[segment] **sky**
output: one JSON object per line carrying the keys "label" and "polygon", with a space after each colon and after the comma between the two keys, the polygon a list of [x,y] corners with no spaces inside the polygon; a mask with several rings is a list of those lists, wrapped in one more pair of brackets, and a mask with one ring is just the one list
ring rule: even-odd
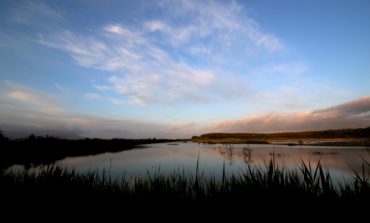
{"label": "sky", "polygon": [[0,4],[0,128],[4,134],[13,137],[22,137],[33,133],[41,135],[46,134],[67,137],[141,138],[154,137],[183,138],[210,132],[262,132],[301,131],[340,128],[370,127],[370,1],[364,0],[288,0],[202,1],[198,0],[120,1],[109,0],[51,1],[36,1],[2,0]]}

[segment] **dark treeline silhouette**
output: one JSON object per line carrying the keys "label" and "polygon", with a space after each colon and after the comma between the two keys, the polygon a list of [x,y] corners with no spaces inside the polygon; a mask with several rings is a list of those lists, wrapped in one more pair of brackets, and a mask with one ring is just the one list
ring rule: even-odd
{"label": "dark treeline silhouette", "polygon": [[299,139],[303,140],[308,139],[370,139],[370,127],[366,127],[368,128],[348,129],[329,130],[317,131],[293,132],[271,133],[265,133],[267,134],[259,133],[212,133],[204,134],[199,137],[195,136],[191,139],[194,141],[204,141],[211,140],[209,141],[220,139],[238,139],[250,141],[256,141],[281,140],[295,140]]}
{"label": "dark treeline silhouette", "polygon": [[31,165],[46,164],[68,157],[76,156],[93,155],[106,152],[116,152],[133,148],[138,146],[141,144],[156,143],[177,141],[179,140],[167,139],[158,139],[154,138],[146,139],[117,139],[119,138],[109,139],[88,138],[82,139],[66,139],[50,136],[39,136],[31,135],[27,138],[13,139],[9,139],[4,136],[0,130],[0,168],[5,168],[14,164],[19,164],[27,166]]}

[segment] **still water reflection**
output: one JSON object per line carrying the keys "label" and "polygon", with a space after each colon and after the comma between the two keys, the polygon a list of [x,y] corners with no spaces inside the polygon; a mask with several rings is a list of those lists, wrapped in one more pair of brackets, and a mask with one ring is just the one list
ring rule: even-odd
{"label": "still water reflection", "polygon": [[150,144],[136,149],[114,153],[108,153],[91,156],[68,158],[57,162],[58,164],[84,172],[90,170],[103,170],[107,171],[114,177],[121,177],[123,173],[127,177],[146,177],[148,172],[153,173],[159,170],[161,174],[169,174],[176,170],[188,172],[195,172],[197,161],[199,155],[199,170],[203,172],[205,176],[210,176],[221,177],[224,161],[227,174],[238,174],[244,171],[247,164],[256,165],[263,165],[274,157],[276,163],[289,169],[298,169],[302,162],[309,163],[314,166],[320,161],[324,168],[328,169],[335,180],[340,181],[350,179],[353,175],[354,170],[360,172],[362,171],[363,160],[370,161],[370,149],[365,147],[331,147],[309,146],[259,145],[220,145],[200,144],[188,142],[189,143],[172,143]]}

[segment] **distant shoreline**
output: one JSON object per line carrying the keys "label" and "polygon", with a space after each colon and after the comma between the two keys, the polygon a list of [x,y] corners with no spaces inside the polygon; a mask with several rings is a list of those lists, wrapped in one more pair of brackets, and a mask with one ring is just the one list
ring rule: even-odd
{"label": "distant shoreline", "polygon": [[321,139],[281,139],[261,140],[253,139],[255,140],[250,140],[230,138],[224,139],[198,139],[191,141],[196,143],[215,144],[262,144],[283,145],[296,146],[300,145],[321,146],[370,146],[370,139],[364,138],[358,139],[360,138],[354,139],[333,138]]}
{"label": "distant shoreline", "polygon": [[192,137],[192,142],[215,144],[215,143],[230,144],[271,144],[294,145],[302,145],[309,144],[307,145],[342,146],[370,146],[370,127],[367,128],[351,129],[325,130],[321,131],[292,132],[272,133],[210,133]]}

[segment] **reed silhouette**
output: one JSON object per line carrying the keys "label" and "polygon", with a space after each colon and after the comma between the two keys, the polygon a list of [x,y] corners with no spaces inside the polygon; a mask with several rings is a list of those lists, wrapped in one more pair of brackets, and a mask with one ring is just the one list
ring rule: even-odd
{"label": "reed silhouette", "polygon": [[328,172],[319,163],[313,168],[310,164],[302,163],[299,171],[292,171],[276,165],[273,159],[264,166],[257,166],[247,165],[246,170],[237,175],[226,176],[224,163],[222,180],[211,177],[206,178],[199,169],[199,158],[194,173],[189,173],[182,171],[175,171],[169,175],[160,175],[160,167],[154,174],[150,174],[145,178],[130,179],[123,175],[121,179],[113,179],[104,171],[91,171],[87,173],[80,173],[57,166],[49,165],[40,167],[37,171],[23,170],[2,171],[0,177],[0,194],[2,201],[4,213],[26,213],[41,212],[71,216],[127,217],[140,213],[138,217],[148,214],[178,214],[188,216],[192,216],[196,214],[222,216],[226,216],[233,213],[248,213],[248,217],[252,217],[261,211],[270,214],[292,213],[304,214],[308,217],[329,216],[333,219],[351,216],[360,216],[368,210],[370,199],[370,162],[364,161],[362,172],[354,175],[353,181],[335,185],[332,181]]}

